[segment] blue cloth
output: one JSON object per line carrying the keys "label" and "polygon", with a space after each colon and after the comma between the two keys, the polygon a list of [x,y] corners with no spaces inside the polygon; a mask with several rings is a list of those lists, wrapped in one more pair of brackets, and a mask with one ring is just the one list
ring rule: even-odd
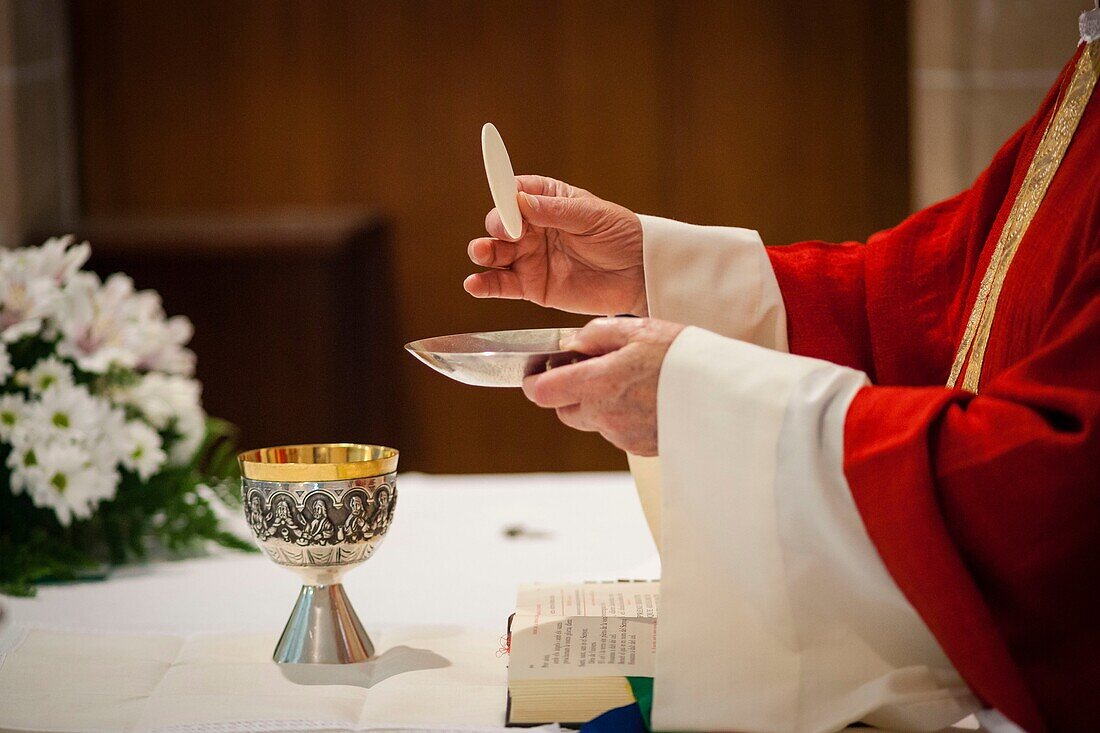
{"label": "blue cloth", "polygon": [[636,703],[611,710],[586,723],[581,729],[581,733],[647,733],[646,724],[638,705]]}

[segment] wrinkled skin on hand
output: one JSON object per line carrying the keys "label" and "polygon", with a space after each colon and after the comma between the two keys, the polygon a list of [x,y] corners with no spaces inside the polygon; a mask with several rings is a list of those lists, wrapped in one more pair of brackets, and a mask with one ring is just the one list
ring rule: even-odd
{"label": "wrinkled skin on hand", "polygon": [[564,424],[582,431],[598,432],[620,449],[642,456],[656,456],[658,448],[657,397],[661,365],[671,344],[683,329],[682,325],[656,319],[600,318],[592,321],[569,340],[563,340],[562,347],[594,356],[588,360],[529,377],[524,381],[523,390],[528,399],[541,407],[555,409],[559,418]]}
{"label": "wrinkled skin on hand", "polygon": [[492,269],[467,276],[463,287],[474,297],[521,299],[565,311],[589,314],[647,314],[642,251],[642,229],[638,216],[624,207],[602,200],[586,191],[544,176],[517,176],[519,207],[525,223],[520,239],[512,241],[504,230],[496,208],[486,216],[486,228],[490,236],[471,240],[467,254],[475,264]]}

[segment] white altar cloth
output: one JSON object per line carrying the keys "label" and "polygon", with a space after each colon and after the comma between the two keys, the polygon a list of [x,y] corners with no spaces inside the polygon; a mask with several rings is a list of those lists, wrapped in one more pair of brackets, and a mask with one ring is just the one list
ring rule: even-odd
{"label": "white altar cloth", "polygon": [[[94,674],[96,654],[79,654],[80,645],[91,651],[99,634],[143,635],[169,647],[167,667],[179,678],[174,662],[188,657],[179,650],[187,646],[204,654],[223,645],[242,664],[264,660],[256,675],[281,675],[271,683],[300,685],[304,699],[311,700],[323,689],[351,711],[329,720],[359,719],[343,726],[348,730],[409,729],[492,729],[503,725],[507,661],[496,653],[520,582],[659,577],[659,561],[628,473],[474,476],[399,475],[399,503],[391,531],[373,558],[345,578],[345,587],[362,620],[382,650],[400,647],[417,650],[389,657],[416,669],[379,680],[373,689],[333,677],[288,677],[266,660],[289,613],[297,591],[297,577],[257,555],[230,554],[176,562],[153,563],[116,570],[107,581],[43,587],[35,599],[0,598],[6,611],[3,633],[14,661],[22,644],[41,644],[39,659],[64,660],[70,643],[74,660],[83,656]],[[15,715],[12,706],[0,703],[0,729],[47,731],[93,730],[73,723],[51,725],[67,691],[53,690],[41,726]],[[177,730],[240,731],[334,730],[330,723],[318,728],[315,714],[295,729],[288,721],[232,718]],[[130,730],[171,730],[170,719],[158,714],[140,715],[141,725]],[[387,689],[385,717],[374,718],[371,705],[383,698]],[[432,665],[432,654],[447,660],[448,666]],[[8,692],[16,693],[17,681],[9,681]],[[201,674],[186,683],[201,686]],[[233,682],[220,689],[232,696]]]}

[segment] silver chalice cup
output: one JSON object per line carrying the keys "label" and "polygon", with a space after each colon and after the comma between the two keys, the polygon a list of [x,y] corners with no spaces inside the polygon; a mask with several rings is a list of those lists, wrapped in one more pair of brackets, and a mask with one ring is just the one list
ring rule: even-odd
{"label": "silver chalice cup", "polygon": [[396,471],[399,451],[388,447],[359,444],[311,444],[267,448],[241,453],[238,457],[242,479],[242,498],[247,521],[261,549],[273,562],[299,573],[304,584],[272,658],[279,663],[308,663],[339,664],[365,661],[374,655],[374,647],[353,609],[340,581],[344,573],[369,558],[382,540],[391,523],[396,505]]}

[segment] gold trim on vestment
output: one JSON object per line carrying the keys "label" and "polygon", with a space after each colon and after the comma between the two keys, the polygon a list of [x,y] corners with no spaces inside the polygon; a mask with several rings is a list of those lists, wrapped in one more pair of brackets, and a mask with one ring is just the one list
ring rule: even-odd
{"label": "gold trim on vestment", "polygon": [[1061,163],[1100,74],[1100,41],[1093,41],[1082,51],[1064,98],[1043,135],[999,238],[989,265],[983,277],[947,382],[947,387],[955,387],[962,374],[962,388],[977,393],[986,349],[1003,282],[1020,243],[1045,196],[1050,182]]}

